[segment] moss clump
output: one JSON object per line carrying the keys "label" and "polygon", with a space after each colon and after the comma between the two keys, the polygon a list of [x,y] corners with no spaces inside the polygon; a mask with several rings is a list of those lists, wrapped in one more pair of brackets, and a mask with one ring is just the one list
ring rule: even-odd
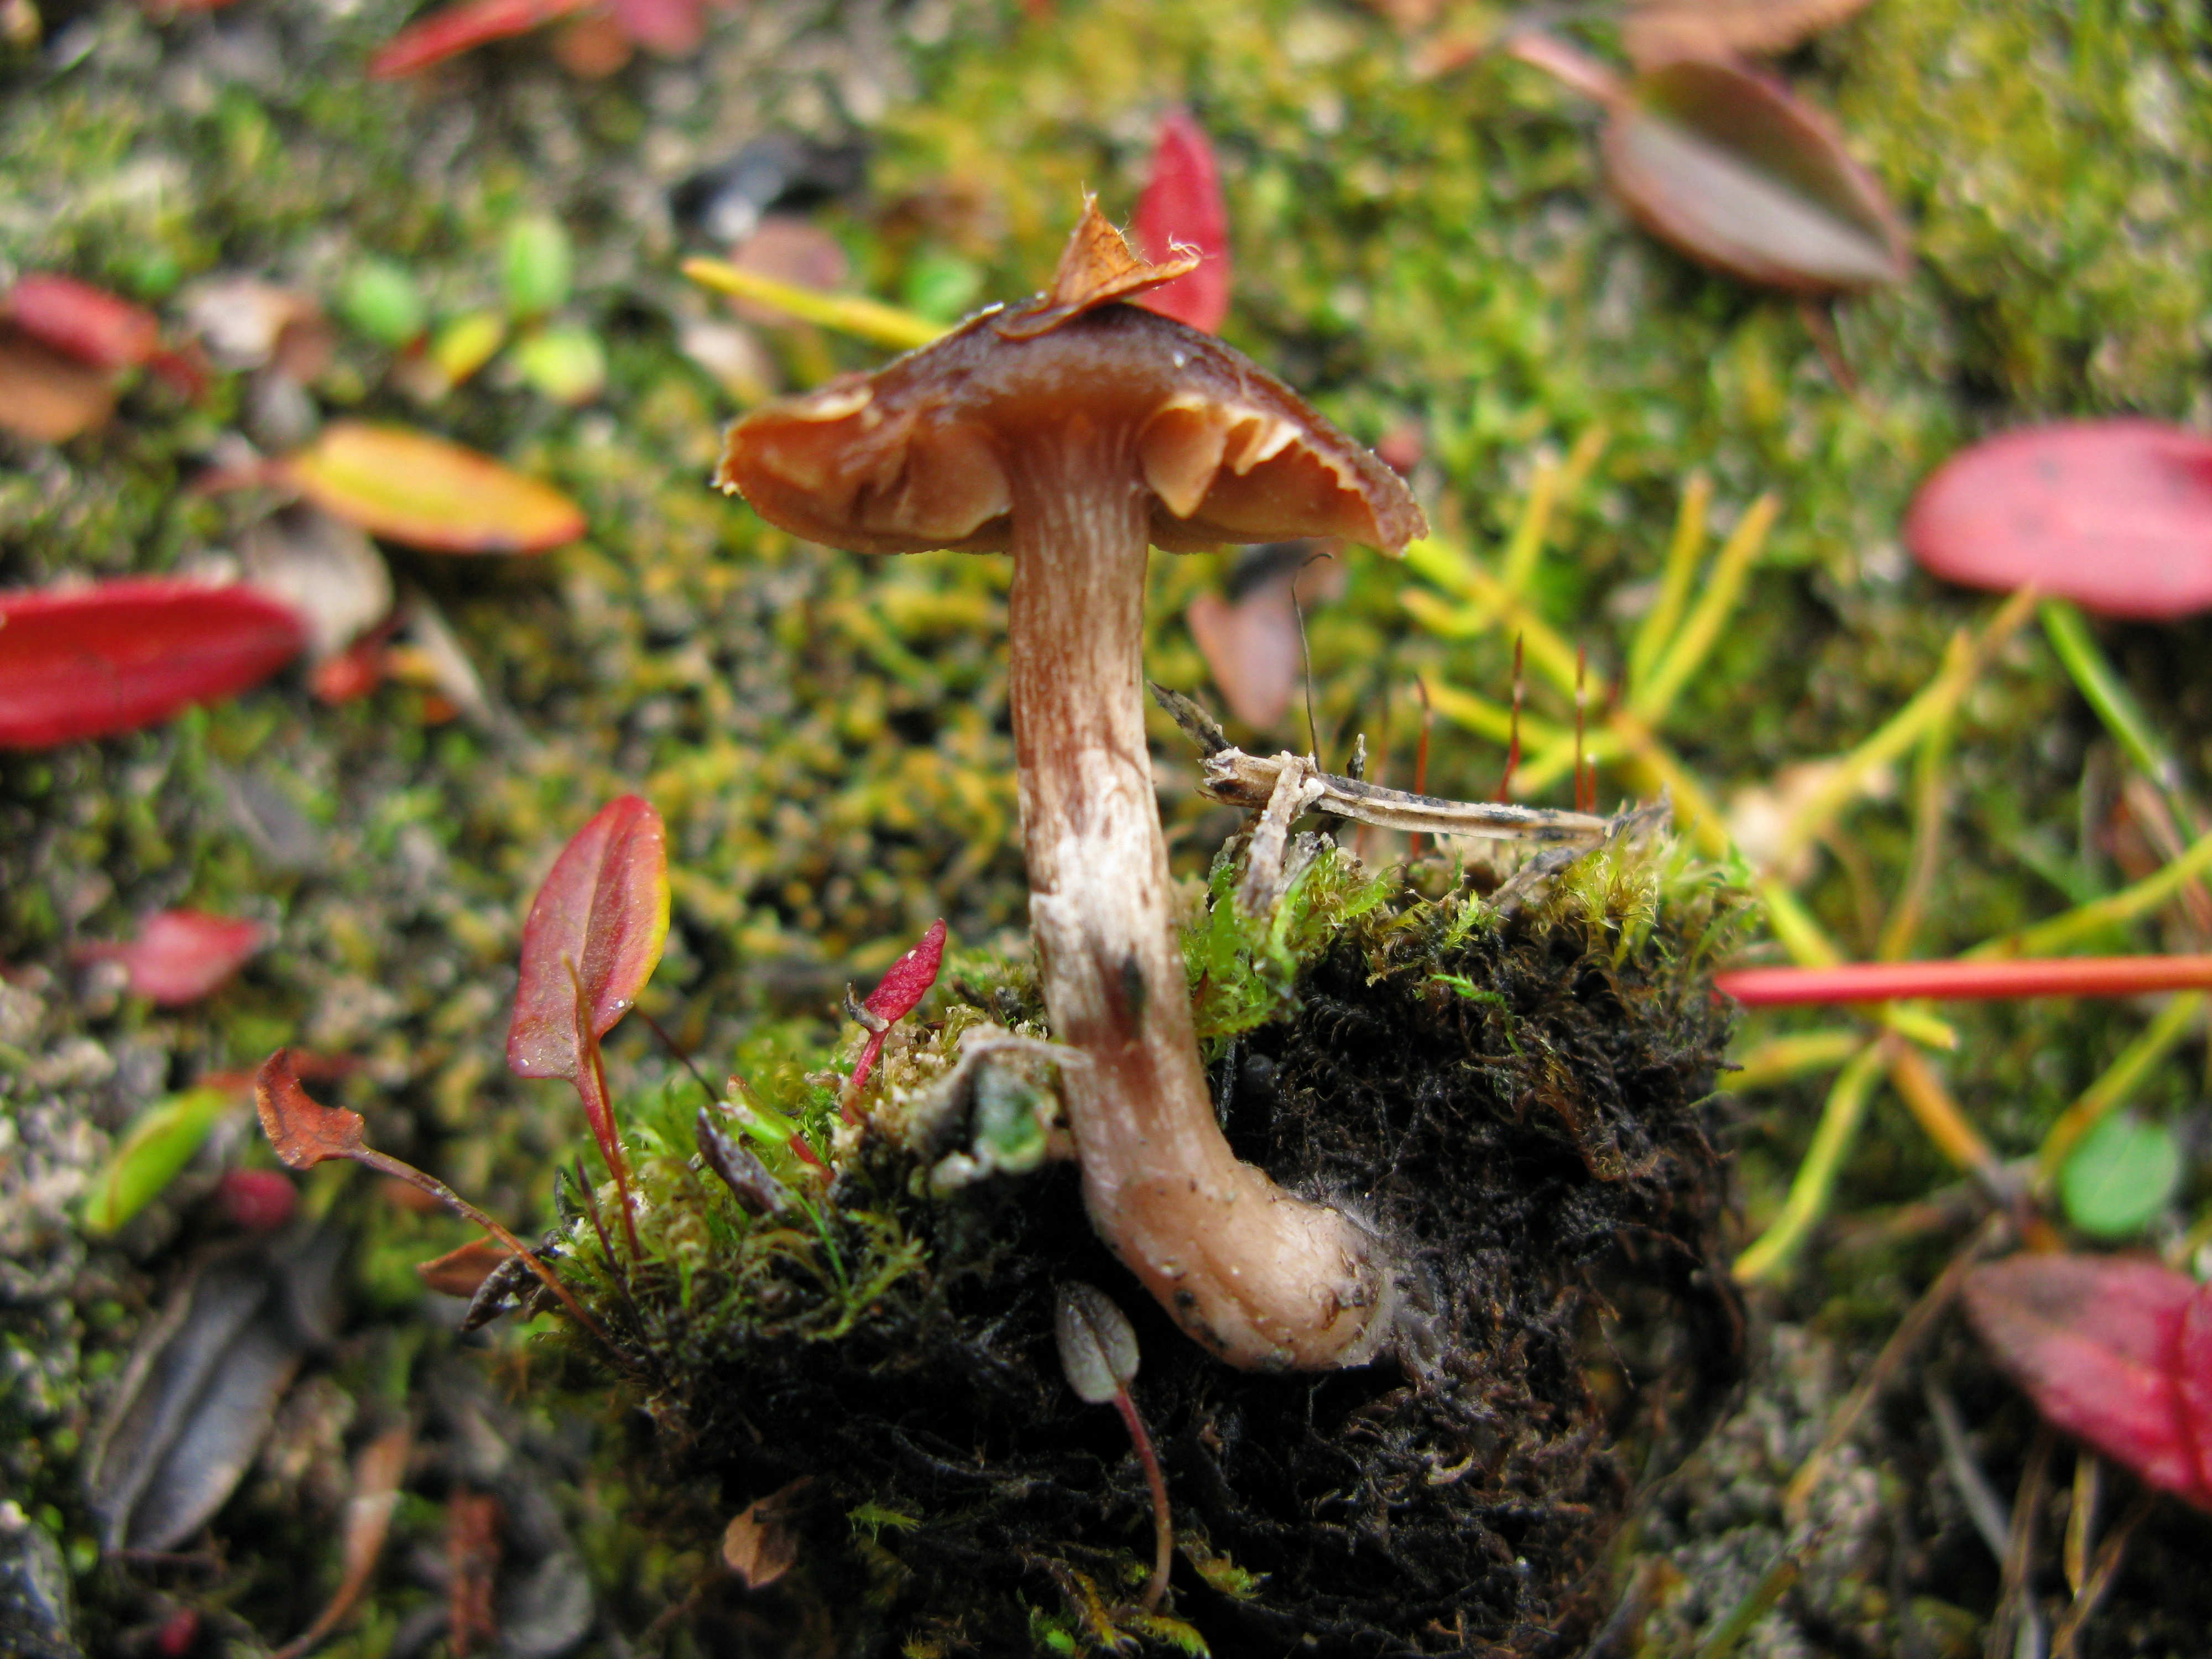
{"label": "moss clump", "polygon": [[[1291,1189],[1329,1197],[1382,1230],[1411,1265],[1415,1311],[1396,1359],[1350,1372],[1267,1376],[1228,1370],[1183,1340],[1091,1235],[1066,1159],[1009,1176],[1006,1149],[1056,1139],[1049,1066],[1030,1045],[962,1066],[962,1038],[988,1026],[1042,1034],[1032,981],[1000,963],[953,970],[948,1001],[896,1042],[853,1127],[834,1127],[835,1077],[783,1066],[728,1112],[782,1188],[738,1195],[680,1149],[682,1111],[665,1110],[640,1171],[647,1255],[618,1277],[586,1224],[571,1226],[576,1279],[618,1339],[677,1468],[715,1480],[723,1514],[811,1475],[783,1522],[800,1534],[799,1566],[772,1591],[699,1613],[757,1622],[765,1600],[826,1652],[1104,1650],[1120,1638],[1217,1652],[1393,1653],[1564,1650],[1600,1601],[1601,1553],[1633,1484],[1620,1440],[1693,1422],[1735,1376],[1735,1304],[1709,1268],[1725,1193],[1703,1117],[1728,1030],[1705,963],[1740,908],[1734,890],[1674,848],[1602,849],[1510,904],[1453,867],[1373,874],[1334,846],[1308,842],[1311,860],[1273,915],[1244,919],[1229,900],[1238,855],[1224,853],[1188,944],[1198,1007],[1231,1142]],[[1133,1391],[1162,1452],[1182,1545],[1170,1618],[1136,1612],[1151,1534],[1144,1481],[1115,1414],[1080,1404],[1063,1382],[1052,1339],[1054,1286],[1069,1278],[1104,1285],[1137,1322],[1145,1362]],[[1027,1103],[1040,1136],[1008,1135],[1006,1101]]]}

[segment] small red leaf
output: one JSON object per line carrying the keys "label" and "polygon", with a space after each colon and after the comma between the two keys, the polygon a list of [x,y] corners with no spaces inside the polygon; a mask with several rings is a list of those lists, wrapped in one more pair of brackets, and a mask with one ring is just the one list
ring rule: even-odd
{"label": "small red leaf", "polygon": [[846,1092],[848,1102],[863,1087],[883,1048],[891,1024],[913,1011],[935,981],[940,969],[946,935],[945,922],[941,919],[932,924],[920,942],[894,963],[861,1006],[884,1023],[881,1030],[872,1030],[860,1055]]}
{"label": "small red leaf", "polygon": [[218,586],[167,578],[109,581],[83,589],[0,593],[0,746],[37,748],[130,730],[168,718],[190,704],[226,697],[256,684],[298,654],[305,642],[305,628],[290,609],[244,586]]}
{"label": "small red leaf", "polygon": [[1914,557],[1936,575],[1972,586],[2008,591],[2031,584],[2107,616],[2166,620],[2212,608],[2212,438],[2140,418],[2026,428],[1985,440],[1952,457],[1924,483],[1905,517],[1903,539]]}
{"label": "small red leaf", "polygon": [[2212,1509],[2212,1486],[2197,1450],[2212,1424],[2184,1419],[2198,1389],[2181,1383],[2184,1328],[2205,1318],[2192,1309],[2207,1293],[2192,1280],[2148,1260],[2056,1255],[2016,1256],[1973,1270],[1962,1292],[1970,1319],[1998,1361],[2027,1392],[2046,1419],[2131,1468],[2148,1483]]}
{"label": "small red leaf", "polygon": [[940,919],[931,925],[920,941],[894,963],[862,1005],[869,1012],[888,1021],[896,1020],[912,1012],[935,982],[940,969],[946,936],[946,924]]}
{"label": "small red leaf", "polygon": [[1212,149],[1203,130],[1188,112],[1177,108],[1163,118],[1152,159],[1151,175],[1131,221],[1131,236],[1139,252],[1153,263],[1164,263],[1176,245],[1198,251],[1202,260],[1194,271],[1136,298],[1134,303],[1210,333],[1218,332],[1229,308],[1231,284],[1226,209]]}
{"label": "small red leaf", "polygon": [[520,34],[586,8],[593,0],[465,0],[462,3],[446,8],[400,31],[371,59],[368,72],[372,79],[392,79],[411,74],[489,41]]}
{"label": "small red leaf", "polygon": [[359,1115],[342,1108],[327,1108],[312,1099],[301,1087],[289,1050],[279,1049],[263,1063],[253,1079],[257,1109],[264,1133],[282,1162],[290,1168],[305,1170],[329,1158],[351,1158],[364,1150],[364,1121]]}
{"label": "small red leaf", "polygon": [[705,35],[702,0],[613,0],[613,15],[625,36],[647,50],[666,58],[682,58],[696,51]]}
{"label": "small red leaf", "polygon": [[138,366],[150,358],[159,346],[160,324],[152,313],[117,295],[74,278],[53,274],[33,274],[19,278],[0,304],[0,313],[30,336],[88,366],[108,371]]}
{"label": "small red leaf", "polygon": [[2197,1285],[2183,1314],[2176,1355],[2175,1372],[2179,1393],[2182,1428],[2194,1448],[2203,1503],[2212,1508],[2212,1284]]}
{"label": "small red leaf", "polygon": [[270,941],[270,931],[261,923],[188,909],[160,912],[146,919],[135,939],[125,945],[101,944],[85,946],[83,956],[118,960],[127,971],[131,990],[161,1006],[181,1006],[201,1000],[224,984],[241,965]]}
{"label": "small red leaf", "polygon": [[238,1170],[225,1174],[216,1188],[216,1200],[225,1218],[236,1226],[251,1232],[270,1232],[289,1222],[297,1207],[298,1189],[292,1181],[280,1172],[265,1170]]}
{"label": "small red leaf", "polygon": [[587,1044],[604,1036],[629,1008],[660,957],[669,922],[669,891],[663,823],[656,811],[640,797],[620,797],[594,816],[566,846],[536,896],[524,930],[516,1001],[507,1049],[511,1069],[522,1077],[575,1079],[587,1065]]}

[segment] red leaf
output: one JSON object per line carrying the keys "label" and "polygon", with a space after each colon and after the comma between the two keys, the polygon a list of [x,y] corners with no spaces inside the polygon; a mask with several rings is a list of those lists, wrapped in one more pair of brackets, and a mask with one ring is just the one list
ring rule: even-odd
{"label": "red leaf", "polygon": [[1950,458],[1923,486],[1904,521],[1907,549],[1933,574],[1969,586],[2008,591],[2030,584],[2107,616],[2166,620],[2212,608],[2212,438],[2140,418],[2032,427],[1990,438]]}
{"label": "red leaf", "polygon": [[2212,1285],[2198,1285],[2183,1313],[2175,1367],[2182,1426],[2196,1453],[2200,1492],[2208,1495],[2201,1500],[2212,1508]]}
{"label": "red leaf", "polygon": [[464,0],[403,29],[371,59],[368,72],[372,79],[392,79],[412,74],[484,43],[523,33],[583,9],[593,0]]}
{"label": "red leaf", "polygon": [[161,1006],[181,1006],[201,1000],[222,986],[270,939],[270,931],[261,923],[188,909],[160,912],[146,919],[135,939],[126,945],[99,944],[85,946],[82,956],[120,961],[126,969],[131,991]]}
{"label": "red leaf", "polygon": [[669,892],[663,823],[656,811],[640,797],[623,796],[594,816],[566,846],[538,894],[524,928],[518,991],[507,1048],[510,1068],[521,1077],[574,1079],[587,1062],[586,1043],[603,1036],[630,1007],[659,959],[668,927]]}
{"label": "red leaf", "polygon": [[939,972],[946,937],[946,924],[940,919],[931,925],[920,941],[893,964],[862,1005],[869,1012],[888,1021],[896,1020],[912,1012],[933,986]]}
{"label": "red leaf", "polygon": [[73,591],[21,591],[0,595],[0,745],[35,748],[134,729],[170,717],[189,704],[227,697],[262,680],[296,655],[305,644],[305,629],[291,610],[244,586],[221,586],[172,579],[119,580]]}
{"label": "red leaf", "polygon": [[645,48],[663,57],[681,58],[696,51],[704,36],[704,22],[701,0],[613,0],[613,15],[626,37]]}
{"label": "red leaf", "polygon": [[352,1158],[364,1150],[364,1121],[359,1115],[342,1108],[327,1108],[310,1098],[301,1085],[289,1050],[279,1049],[263,1063],[254,1079],[257,1109],[264,1133],[282,1162],[290,1168],[305,1170],[329,1158]]}
{"label": "red leaf", "polygon": [[20,278],[8,292],[0,313],[38,340],[89,366],[109,371],[138,366],[151,357],[159,346],[160,324],[153,313],[113,294],[67,276],[34,273]]}
{"label": "red leaf", "polygon": [[216,1199],[223,1215],[234,1225],[251,1232],[272,1231],[289,1222],[297,1208],[298,1189],[289,1178],[279,1172],[265,1170],[239,1170],[227,1173],[217,1186]]}
{"label": "red leaf", "polygon": [[872,1030],[860,1055],[846,1092],[848,1102],[863,1087],[881,1051],[891,1024],[913,1011],[935,981],[940,969],[946,933],[945,922],[941,919],[932,924],[920,942],[894,963],[861,1006],[884,1023],[881,1030]]}
{"label": "red leaf", "polygon": [[2027,1391],[2045,1418],[2130,1468],[2150,1484],[2212,1509],[2212,1485],[2197,1449],[2212,1430],[2212,1420],[2184,1418],[2196,1410],[2199,1378],[2182,1383],[2184,1326],[2200,1327],[2210,1317],[2196,1308],[2208,1294],[2192,1280],[2148,1260],[2057,1255],[2016,1256],[1973,1270],[1962,1291],[1969,1317],[1998,1361]]}
{"label": "red leaf", "polygon": [[1137,298],[1133,302],[1210,333],[1218,332],[1229,308],[1231,283],[1226,210],[1213,153],[1205,132],[1188,112],[1177,108],[1164,117],[1153,155],[1150,178],[1133,216],[1130,232],[1139,251],[1153,263],[1165,263],[1176,244],[1197,250],[1202,260],[1194,271]]}

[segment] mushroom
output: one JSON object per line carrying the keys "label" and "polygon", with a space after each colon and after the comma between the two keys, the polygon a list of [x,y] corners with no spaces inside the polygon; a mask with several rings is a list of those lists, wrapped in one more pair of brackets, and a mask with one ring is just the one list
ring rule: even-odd
{"label": "mushroom", "polygon": [[1089,1058],[1063,1075],[1089,1214],[1101,1236],[1188,1334],[1231,1364],[1252,1369],[1320,1369],[1364,1363],[1391,1337],[1394,1270],[1383,1242],[1337,1206],[1291,1195],[1231,1152],[1216,1119],[1194,1035],[1144,723],[1141,633],[1147,543],[1171,550],[1335,535],[1399,552],[1426,524],[1402,482],[1258,367],[1206,334],[1121,301],[1188,272],[1196,254],[1145,264],[1088,201],[1049,291],[1019,310],[994,307],[870,376],[849,375],[744,417],[731,428],[716,480],[785,530],[857,552],[1011,551],[1010,691],[1034,940],[1054,1036]]}

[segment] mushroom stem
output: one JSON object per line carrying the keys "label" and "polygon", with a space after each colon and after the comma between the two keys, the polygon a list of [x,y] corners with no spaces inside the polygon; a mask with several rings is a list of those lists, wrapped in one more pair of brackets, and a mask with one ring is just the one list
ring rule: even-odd
{"label": "mushroom stem", "polygon": [[1006,447],[1015,572],[1010,604],[1010,687],[1034,938],[1055,1038],[1086,1053],[1093,1064],[1063,1074],[1093,1225],[1186,1332],[1232,1364],[1255,1369],[1322,1369],[1369,1359],[1389,1333],[1389,1277],[1376,1238],[1337,1209],[1294,1198],[1233,1154],[1216,1120],[1194,1034],[1144,725],[1141,637],[1149,502],[1129,426],[1080,414],[1062,419],[1052,441],[1037,434]]}

